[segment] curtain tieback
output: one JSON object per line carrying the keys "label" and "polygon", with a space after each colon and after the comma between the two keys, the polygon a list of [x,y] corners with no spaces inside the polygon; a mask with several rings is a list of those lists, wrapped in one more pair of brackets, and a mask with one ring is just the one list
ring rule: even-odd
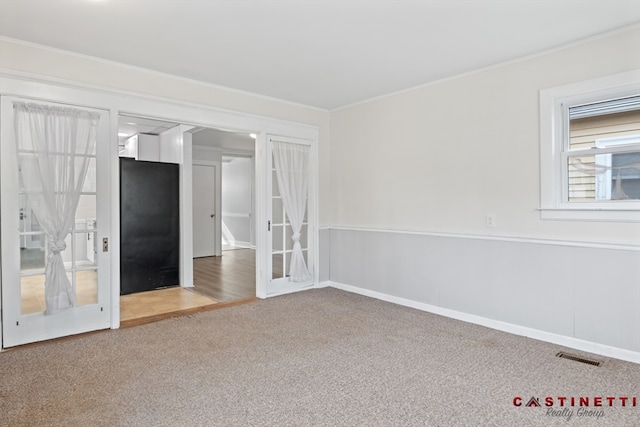
{"label": "curtain tieback", "polygon": [[299,242],[301,235],[300,233],[294,233],[291,238],[292,238],[293,242]]}
{"label": "curtain tieback", "polygon": [[57,240],[51,239],[49,242],[50,249],[53,254],[58,254],[66,249],[66,244],[64,240]]}

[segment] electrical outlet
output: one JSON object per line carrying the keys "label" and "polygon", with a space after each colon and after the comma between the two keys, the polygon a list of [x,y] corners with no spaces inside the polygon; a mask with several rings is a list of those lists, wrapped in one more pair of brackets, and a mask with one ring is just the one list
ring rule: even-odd
{"label": "electrical outlet", "polygon": [[496,218],[495,214],[488,214],[490,213],[486,214],[486,227],[491,228],[495,228],[496,226]]}

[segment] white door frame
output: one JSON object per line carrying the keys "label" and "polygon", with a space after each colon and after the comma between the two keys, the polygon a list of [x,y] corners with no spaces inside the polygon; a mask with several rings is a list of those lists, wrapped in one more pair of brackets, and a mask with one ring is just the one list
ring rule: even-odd
{"label": "white door frame", "polygon": [[[111,328],[118,328],[120,323],[119,244],[119,168],[117,128],[120,114],[150,117],[191,125],[257,134],[256,147],[256,234],[256,245],[258,253],[266,251],[264,229],[267,220],[266,199],[264,184],[265,162],[264,152],[267,134],[280,135],[311,140],[313,154],[313,179],[317,181],[317,157],[318,127],[252,114],[226,110],[204,105],[179,101],[90,85],[2,69],[0,73],[0,88],[1,94],[108,110],[110,115],[110,178],[111,228],[110,244],[111,258]],[[267,298],[266,275],[263,258],[257,256],[256,281],[256,292],[258,297]],[[183,195],[181,214],[181,230],[186,231],[191,225],[191,193]],[[190,233],[184,232],[181,236],[183,262],[192,266],[192,237]],[[185,176],[190,170],[191,142],[186,137],[183,157]],[[316,259],[314,275],[314,282],[317,287],[319,267]],[[316,237],[314,252],[318,257],[318,241]],[[190,184],[190,177],[184,176],[184,185]],[[317,217],[317,201],[314,200],[314,208]],[[98,236],[100,242],[107,236]]]}

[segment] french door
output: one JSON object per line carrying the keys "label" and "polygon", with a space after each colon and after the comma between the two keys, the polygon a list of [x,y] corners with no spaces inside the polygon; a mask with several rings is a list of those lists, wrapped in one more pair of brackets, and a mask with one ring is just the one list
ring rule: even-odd
{"label": "french door", "polygon": [[[45,314],[45,264],[51,248],[26,195],[19,176],[17,150],[14,131],[14,101],[34,103],[35,101],[3,96],[0,102],[0,184],[2,201],[0,215],[2,270],[2,347],[8,347],[106,328],[110,327],[111,302],[110,297],[110,256],[108,239],[110,228],[110,213],[108,205],[109,187],[109,112],[99,110],[90,110],[99,114],[96,147],[93,153],[89,153],[89,166],[73,223],[66,239],[66,249],[60,252],[67,276],[75,289],[77,298],[77,306],[51,314]],[[44,105],[60,105],[48,102],[35,102]]]}
{"label": "french door", "polygon": [[[296,144],[311,148],[310,141],[299,139],[273,136],[269,135],[266,139],[267,199],[267,245],[268,250],[266,263],[267,267],[267,296],[281,294],[308,288],[314,286],[316,225],[315,212],[315,185],[313,170],[313,162],[310,157],[308,164],[307,175],[308,188],[299,240],[305,264],[310,273],[308,279],[303,281],[293,281],[290,275],[294,244],[293,237],[295,233],[287,210],[285,201],[278,184],[278,175],[274,158],[274,143]],[[312,150],[308,149],[308,155],[312,156]],[[289,183],[295,186],[301,183]]]}

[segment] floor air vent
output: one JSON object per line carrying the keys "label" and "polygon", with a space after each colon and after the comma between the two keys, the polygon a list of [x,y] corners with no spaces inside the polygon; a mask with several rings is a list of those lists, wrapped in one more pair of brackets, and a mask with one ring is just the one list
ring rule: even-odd
{"label": "floor air vent", "polygon": [[585,358],[575,355],[569,353],[559,352],[555,355],[558,357],[575,361],[595,366],[600,366],[602,362],[594,360]]}

